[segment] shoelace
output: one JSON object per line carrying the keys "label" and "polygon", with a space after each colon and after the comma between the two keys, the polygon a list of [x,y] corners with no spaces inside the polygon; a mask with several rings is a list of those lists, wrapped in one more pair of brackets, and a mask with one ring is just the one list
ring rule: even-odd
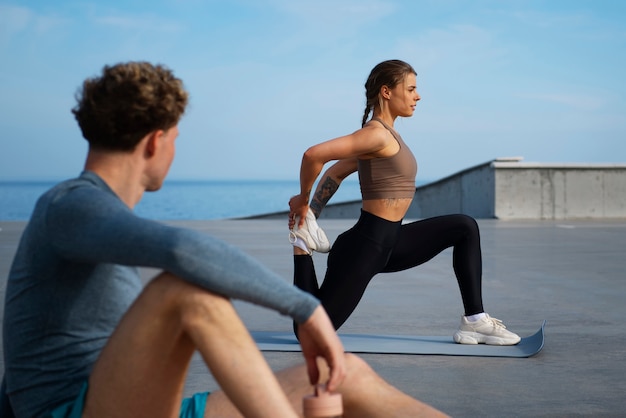
{"label": "shoelace", "polygon": [[498,327],[501,328],[506,329],[506,327],[501,320],[488,316],[487,320],[488,319],[491,322],[494,327]]}

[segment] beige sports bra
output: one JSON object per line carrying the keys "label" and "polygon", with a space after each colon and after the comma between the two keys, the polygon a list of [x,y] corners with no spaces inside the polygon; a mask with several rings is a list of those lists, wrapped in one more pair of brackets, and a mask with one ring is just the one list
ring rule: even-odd
{"label": "beige sports bra", "polygon": [[358,160],[358,172],[362,197],[365,200],[403,198],[413,198],[415,193],[415,179],[417,172],[417,164],[414,156],[411,151],[399,135],[391,128],[381,120],[377,118],[371,119],[380,123],[390,132],[400,145],[399,151],[391,157],[387,157]]}

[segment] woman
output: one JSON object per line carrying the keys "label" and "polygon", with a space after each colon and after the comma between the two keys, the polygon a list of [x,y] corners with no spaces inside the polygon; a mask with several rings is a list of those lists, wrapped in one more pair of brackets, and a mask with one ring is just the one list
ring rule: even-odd
{"label": "woman", "polygon": [[[467,215],[448,215],[401,224],[415,194],[416,161],[411,151],[394,128],[396,117],[411,117],[420,98],[416,88],[416,71],[408,64],[399,60],[389,60],[378,64],[371,72],[366,82],[366,105],[361,128],[352,134],[336,138],[310,147],[303,155],[300,174],[301,193],[290,198],[290,241],[294,246],[294,285],[319,297],[337,330],[355,309],[372,277],[378,273],[400,271],[425,263],[447,248],[453,247],[453,267],[460,288],[465,314],[461,319],[461,326],[454,336],[456,343],[469,344],[514,345],[520,341],[520,337],[506,329],[502,322],[484,313],[481,290],[482,263],[479,231],[476,221]],[[329,253],[327,271],[322,285],[318,287],[311,251],[328,252],[330,246],[322,230],[317,226],[316,219],[344,178],[358,170],[362,196],[361,216],[356,224],[338,237]],[[309,205],[309,199],[312,188],[325,163],[337,160],[323,175]]]}

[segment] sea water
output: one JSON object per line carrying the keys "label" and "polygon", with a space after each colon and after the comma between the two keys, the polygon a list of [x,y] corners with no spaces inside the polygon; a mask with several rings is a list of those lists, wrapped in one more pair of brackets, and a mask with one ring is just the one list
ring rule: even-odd
{"label": "sea water", "polygon": [[[135,213],[145,218],[163,220],[204,220],[237,218],[284,211],[288,210],[288,202],[290,197],[300,192],[298,180],[226,180],[192,181],[167,180],[159,192],[147,192],[135,209]],[[0,182],[0,220],[4,221],[29,219],[37,199],[42,194],[58,182],[40,181],[20,182]],[[360,199],[360,189],[357,181],[344,181],[330,203],[346,202]]]}

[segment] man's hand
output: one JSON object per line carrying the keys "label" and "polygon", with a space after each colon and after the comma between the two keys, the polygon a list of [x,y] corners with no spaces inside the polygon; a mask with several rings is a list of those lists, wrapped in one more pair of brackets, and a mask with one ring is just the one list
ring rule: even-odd
{"label": "man's hand", "polygon": [[327,384],[328,390],[332,392],[340,386],[344,379],[347,373],[343,346],[328,316],[322,306],[319,305],[308,320],[298,326],[298,335],[303,355],[305,359],[310,382],[313,386],[318,383],[320,375],[316,359],[317,357],[321,357],[325,359],[330,368],[329,373],[329,380]]}

